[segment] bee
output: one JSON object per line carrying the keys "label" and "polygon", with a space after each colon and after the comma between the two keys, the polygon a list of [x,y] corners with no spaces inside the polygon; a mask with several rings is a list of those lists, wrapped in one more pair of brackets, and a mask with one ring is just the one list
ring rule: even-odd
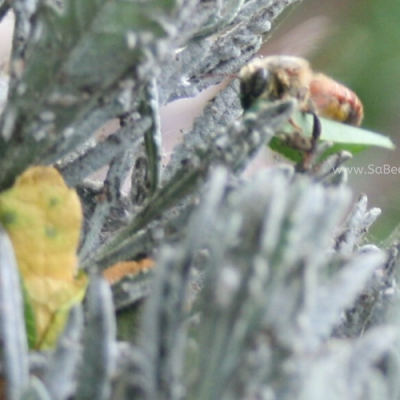
{"label": "bee", "polygon": [[347,124],[359,126],[363,118],[363,105],[355,93],[337,81],[323,74],[314,72],[308,61],[300,57],[288,56],[271,56],[261,59],[255,59],[242,68],[239,75],[240,81],[240,90],[242,107],[246,110],[258,99],[273,100],[280,100],[294,98],[298,101],[299,110]]}

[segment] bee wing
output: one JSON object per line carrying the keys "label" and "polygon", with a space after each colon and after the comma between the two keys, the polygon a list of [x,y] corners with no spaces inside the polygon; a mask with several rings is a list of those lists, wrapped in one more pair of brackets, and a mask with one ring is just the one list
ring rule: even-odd
{"label": "bee wing", "polygon": [[258,54],[263,55],[273,54],[276,55],[290,55],[302,57],[306,57],[316,50],[327,37],[331,35],[333,28],[332,20],[325,16],[318,16],[309,19],[294,27],[282,36],[276,35],[276,39],[272,34],[272,38],[263,44]]}

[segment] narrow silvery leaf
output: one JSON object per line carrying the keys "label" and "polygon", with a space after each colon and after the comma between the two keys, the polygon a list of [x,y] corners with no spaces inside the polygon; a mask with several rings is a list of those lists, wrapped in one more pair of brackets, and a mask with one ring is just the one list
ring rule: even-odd
{"label": "narrow silvery leaf", "polygon": [[350,359],[350,376],[355,380],[361,380],[368,369],[373,368],[383,357],[394,349],[394,345],[399,338],[399,333],[394,326],[390,326],[386,325],[386,326],[375,327],[367,332],[364,337],[360,338],[354,346],[352,355]]}
{"label": "narrow silvery leaf", "polygon": [[111,375],[114,369],[114,352],[116,329],[114,312],[111,292],[109,286],[103,278],[97,275],[92,275],[87,295],[88,308],[87,325],[84,333],[83,344],[83,360],[78,379],[78,384],[76,396],[76,400],[104,400],[109,398],[111,390]]}
{"label": "narrow silvery leaf", "polygon": [[310,315],[313,333],[323,337],[330,333],[335,324],[339,323],[340,317],[345,310],[352,305],[354,301],[365,286],[366,282],[370,279],[373,273],[384,261],[384,255],[381,253],[373,253],[375,254],[360,255],[356,257],[339,271],[333,279],[327,285],[320,288],[317,293],[317,300]]}
{"label": "narrow silvery leaf", "polygon": [[162,139],[160,124],[160,120],[158,104],[158,92],[156,80],[154,79],[148,84],[147,91],[147,96],[146,100],[148,111],[152,116],[152,125],[145,133],[144,137],[145,147],[148,163],[148,174],[150,194],[154,193],[160,184],[161,172],[161,161]]}
{"label": "narrow silvery leaf", "polygon": [[17,400],[28,381],[28,357],[27,338],[25,328],[22,293],[20,287],[17,263],[11,243],[6,233],[0,225],[0,329],[0,336],[2,340],[3,353],[5,368],[5,375],[7,383],[7,395],[9,400]]}
{"label": "narrow silvery leaf", "polygon": [[46,387],[49,394],[53,400],[64,400],[70,397],[75,387],[75,374],[80,356],[81,352],[80,340],[83,327],[83,318],[81,306],[72,307],[69,317],[68,322],[64,331],[58,341],[57,346],[48,364],[43,378],[43,382]]}
{"label": "narrow silvery leaf", "polygon": [[20,400],[52,400],[44,385],[38,378],[34,377],[32,377],[27,387],[20,398]]}
{"label": "narrow silvery leaf", "polygon": [[367,209],[368,201],[367,196],[361,195],[355,204],[352,211],[347,220],[346,226],[341,235],[340,234],[336,241],[336,248],[339,253],[347,255],[351,253],[362,237],[368,230],[371,225],[381,213],[381,210],[377,208]]}

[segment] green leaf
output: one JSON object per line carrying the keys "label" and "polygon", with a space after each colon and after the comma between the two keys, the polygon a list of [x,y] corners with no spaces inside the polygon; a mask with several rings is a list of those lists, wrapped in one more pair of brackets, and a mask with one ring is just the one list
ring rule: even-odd
{"label": "green leaf", "polygon": [[29,349],[34,349],[37,338],[36,322],[34,310],[30,300],[29,295],[23,280],[21,276],[21,287],[23,292],[24,308],[24,312],[25,322]]}
{"label": "green leaf", "polygon": [[[345,150],[355,154],[366,149],[371,146],[375,146],[393,150],[395,146],[390,138],[368,130],[348,125],[320,117],[322,129],[321,140],[326,141],[330,141],[334,143],[332,147],[324,153],[322,158],[326,158],[329,155],[342,150]],[[291,148],[286,142],[284,136],[276,135],[271,141],[269,145],[271,149],[281,154],[290,160],[297,162],[302,159],[302,153],[298,150]],[[302,130],[302,134],[307,137],[311,137],[311,133],[313,128],[313,115],[297,112],[291,118]],[[295,130],[292,124],[288,123],[280,129],[279,133],[292,134]]]}

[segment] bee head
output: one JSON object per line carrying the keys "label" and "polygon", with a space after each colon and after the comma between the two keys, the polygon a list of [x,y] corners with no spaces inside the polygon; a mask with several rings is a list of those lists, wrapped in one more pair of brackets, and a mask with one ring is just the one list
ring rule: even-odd
{"label": "bee head", "polygon": [[248,109],[262,94],[269,91],[270,83],[271,80],[269,71],[265,68],[259,67],[255,69],[246,71],[247,70],[241,71],[240,82],[240,96],[241,104],[244,110]]}

